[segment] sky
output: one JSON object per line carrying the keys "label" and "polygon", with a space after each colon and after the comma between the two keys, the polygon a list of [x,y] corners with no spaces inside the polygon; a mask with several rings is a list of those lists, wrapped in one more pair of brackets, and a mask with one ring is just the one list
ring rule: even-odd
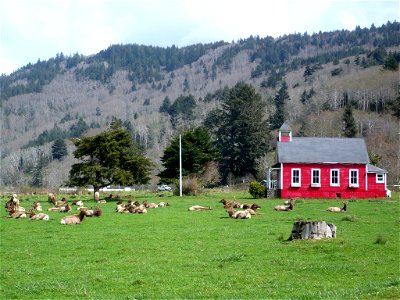
{"label": "sky", "polygon": [[269,36],[278,37],[287,34],[339,30],[344,29],[353,30],[357,26],[370,28],[372,23],[377,27],[388,22],[399,21],[400,9],[400,0],[296,0],[111,0],[0,0],[0,74],[9,74],[27,64],[55,57],[57,53],[72,55],[76,53],[87,55],[95,54],[113,44],[140,44],[166,47],[174,45],[180,47],[200,43],[214,42],[223,40],[229,42],[247,38],[251,35],[263,37]]}

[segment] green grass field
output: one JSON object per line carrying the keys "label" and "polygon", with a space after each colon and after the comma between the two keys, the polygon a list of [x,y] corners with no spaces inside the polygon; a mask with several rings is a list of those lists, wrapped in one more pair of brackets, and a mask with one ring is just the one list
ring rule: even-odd
{"label": "green grass field", "polygon": [[[27,219],[8,219],[4,207],[7,197],[1,198],[1,280],[0,295],[2,299],[233,299],[400,299],[400,234],[399,201],[350,201],[348,212],[333,214],[325,211],[328,206],[341,206],[341,200],[299,200],[293,212],[275,212],[272,207],[283,202],[279,199],[254,201],[246,192],[227,193],[219,192],[209,192],[200,196],[179,198],[174,196],[159,197],[153,193],[133,192],[133,200],[155,202],[165,201],[171,203],[170,207],[152,209],[145,215],[115,213],[116,202],[102,203],[103,215],[99,218],[86,218],[81,225],[70,226],[60,225],[60,220],[65,214],[49,211],[50,221],[31,221]],[[310,220],[324,220],[337,226],[337,239],[287,241],[294,222],[299,219]],[[219,202],[221,198],[233,199],[246,203],[255,202],[262,206],[258,215],[248,220],[231,220]],[[49,206],[46,196],[20,196],[22,206],[29,209],[34,201],[41,201],[45,211]],[[188,212],[187,208],[195,204],[213,207],[212,211]],[[91,195],[80,197],[88,207],[94,206]],[[80,199],[67,196],[70,202]]]}

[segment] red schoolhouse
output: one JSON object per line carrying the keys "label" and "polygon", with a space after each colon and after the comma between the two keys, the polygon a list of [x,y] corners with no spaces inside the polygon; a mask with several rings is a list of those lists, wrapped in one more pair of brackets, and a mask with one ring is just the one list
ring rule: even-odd
{"label": "red schoolhouse", "polygon": [[[370,164],[366,145],[363,138],[326,138],[304,137],[292,137],[292,131],[286,123],[280,128],[277,146],[277,163],[269,169],[268,176],[269,188],[277,188],[277,196],[284,198],[343,198],[347,199],[358,198],[377,198],[386,196],[387,184],[387,171]],[[271,186],[271,182],[276,183]]]}

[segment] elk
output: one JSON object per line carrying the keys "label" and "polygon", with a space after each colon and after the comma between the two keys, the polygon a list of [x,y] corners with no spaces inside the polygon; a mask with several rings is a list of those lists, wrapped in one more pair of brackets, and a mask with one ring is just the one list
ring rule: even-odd
{"label": "elk", "polygon": [[347,207],[348,203],[346,202],[343,203],[343,208],[337,207],[328,207],[327,211],[332,212],[345,212],[347,211]]}
{"label": "elk", "polygon": [[65,225],[81,224],[85,216],[86,215],[84,211],[80,211],[80,213],[78,214],[71,215],[63,217],[60,222],[60,224]]}
{"label": "elk", "polygon": [[94,210],[92,209],[84,209],[80,210],[85,212],[85,216],[88,217],[100,217],[102,213],[102,212],[101,208],[97,206]]}
{"label": "elk", "polygon": [[30,220],[41,220],[48,221],[49,219],[49,215],[43,213],[35,214],[35,213],[32,209],[28,211],[28,213],[30,216]]}
{"label": "elk", "polygon": [[293,205],[296,201],[296,199],[292,199],[291,197],[291,199],[284,201],[284,205],[289,205],[292,200]]}
{"label": "elk", "polygon": [[67,202],[66,205],[61,207],[60,207],[59,211],[62,213],[66,212],[70,212],[71,210],[71,208]]}
{"label": "elk", "polygon": [[292,211],[294,207],[293,205],[293,201],[289,201],[289,205],[278,205],[274,207],[274,210],[277,211]]}
{"label": "elk", "polygon": [[83,205],[84,205],[82,200],[80,200],[72,202],[72,206],[73,205],[79,206],[77,208],[77,210],[81,210],[79,209],[83,207]]}
{"label": "elk", "polygon": [[147,213],[147,209],[146,208],[143,204],[136,207],[137,206],[130,206],[127,208],[130,213],[139,214],[145,214]]}
{"label": "elk", "polygon": [[42,211],[42,207],[40,203],[38,202],[34,202],[32,206],[32,209],[38,211]]}
{"label": "elk", "polygon": [[[106,199],[100,199],[100,194],[97,190],[94,194],[95,202],[98,203],[102,203],[102,204],[106,203]],[[110,198],[113,199],[111,194],[110,193]]]}
{"label": "elk", "polygon": [[190,211],[201,211],[208,210],[212,210],[212,208],[211,207],[207,207],[196,205],[192,206],[187,209]]}
{"label": "elk", "polygon": [[56,201],[54,193],[48,193],[48,202],[53,203],[54,206],[58,206],[56,204]]}
{"label": "elk", "polygon": [[225,208],[231,207],[234,208],[242,208],[242,204],[236,201],[226,200],[227,199],[222,199],[218,202],[223,204]]}
{"label": "elk", "polygon": [[255,215],[257,214],[256,210],[259,208],[260,208],[262,207],[258,205],[254,203],[255,204],[253,204],[249,207],[244,210],[248,211],[251,215]]}
{"label": "elk", "polygon": [[7,209],[8,213],[9,213],[9,217],[13,219],[22,218],[26,218],[26,216],[25,212],[22,212],[16,211],[14,205],[10,205]]}
{"label": "elk", "polygon": [[5,207],[8,212],[11,208],[16,212],[25,212],[25,208],[22,207],[18,204],[20,203],[18,198],[16,194],[13,194],[9,201],[7,201]]}
{"label": "elk", "polygon": [[116,212],[123,213],[123,212],[127,213],[129,212],[125,205],[124,205],[122,201],[120,201],[117,203]]}
{"label": "elk", "polygon": [[239,219],[249,219],[251,218],[251,214],[250,212],[246,210],[236,211],[231,207],[226,210],[228,213],[230,218]]}
{"label": "elk", "polygon": [[148,208],[157,208],[160,206],[158,204],[154,203],[146,203],[145,207]]}

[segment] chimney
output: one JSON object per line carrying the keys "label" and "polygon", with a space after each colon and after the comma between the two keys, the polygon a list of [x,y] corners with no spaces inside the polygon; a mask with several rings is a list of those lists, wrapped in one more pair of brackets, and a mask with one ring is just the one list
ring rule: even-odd
{"label": "chimney", "polygon": [[281,142],[291,142],[292,140],[292,131],[289,125],[285,122],[279,129],[279,134],[278,141]]}

